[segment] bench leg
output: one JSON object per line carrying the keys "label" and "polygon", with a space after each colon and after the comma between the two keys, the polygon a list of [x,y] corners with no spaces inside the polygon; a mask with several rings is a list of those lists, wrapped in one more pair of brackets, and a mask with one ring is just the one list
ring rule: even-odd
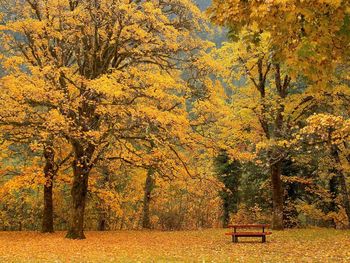
{"label": "bench leg", "polygon": [[265,243],[266,241],[266,236],[264,236],[266,235],[262,236],[262,243]]}
{"label": "bench leg", "polygon": [[238,237],[237,236],[233,236],[233,242],[236,243],[238,242]]}

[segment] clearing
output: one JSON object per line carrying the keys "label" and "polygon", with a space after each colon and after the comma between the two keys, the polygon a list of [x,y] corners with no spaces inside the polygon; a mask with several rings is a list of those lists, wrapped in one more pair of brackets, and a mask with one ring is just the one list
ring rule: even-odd
{"label": "clearing", "polygon": [[281,231],[273,231],[272,235],[267,237],[267,242],[262,245],[260,238],[254,239],[247,238],[237,243],[231,243],[231,237],[223,235],[228,230],[222,229],[212,229],[200,231],[176,231],[172,232],[148,231],[86,232],[87,239],[75,241],[64,238],[65,232],[57,232],[53,234],[43,234],[36,232],[0,232],[0,262],[263,262],[350,262],[350,230],[316,229],[300,229]]}

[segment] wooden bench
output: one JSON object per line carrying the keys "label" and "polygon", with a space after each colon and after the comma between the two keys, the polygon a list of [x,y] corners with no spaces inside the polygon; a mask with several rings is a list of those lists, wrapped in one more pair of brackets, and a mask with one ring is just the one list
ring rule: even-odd
{"label": "wooden bench", "polygon": [[[233,228],[233,232],[225,233],[225,235],[231,235],[232,237],[232,242],[237,243],[238,241],[238,237],[261,237],[262,239],[262,243],[266,242],[266,236],[272,234],[272,232],[265,232],[265,228],[269,228],[270,226],[267,224],[247,224],[243,225],[230,225],[227,227],[232,228]],[[262,232],[236,232],[238,231],[236,230],[241,228],[245,229],[250,228],[261,228],[262,230]]]}

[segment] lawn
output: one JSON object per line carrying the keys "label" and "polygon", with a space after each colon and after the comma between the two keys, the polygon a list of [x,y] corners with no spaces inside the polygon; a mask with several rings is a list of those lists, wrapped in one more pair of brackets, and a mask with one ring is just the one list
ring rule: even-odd
{"label": "lawn", "polygon": [[43,234],[35,232],[0,232],[0,262],[350,262],[350,231],[327,229],[303,229],[297,230],[273,231],[273,235],[267,237],[267,243],[259,243],[259,239],[241,239],[246,242],[239,243],[231,243],[230,237],[224,235],[225,229],[209,229],[211,230],[195,231],[163,232],[155,231],[129,231],[107,232],[86,232],[87,239],[75,241],[64,239],[65,232],[57,232],[53,234]]}

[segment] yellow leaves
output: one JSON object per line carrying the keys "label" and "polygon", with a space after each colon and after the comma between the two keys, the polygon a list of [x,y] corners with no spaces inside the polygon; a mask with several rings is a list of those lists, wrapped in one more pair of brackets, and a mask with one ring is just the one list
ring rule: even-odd
{"label": "yellow leaves", "polygon": [[341,3],[342,5],[343,0],[319,0],[317,1],[321,4],[326,4],[332,6],[334,8],[336,8],[340,7]]}
{"label": "yellow leaves", "polygon": [[39,141],[34,140],[36,141],[33,141],[30,145],[30,149],[34,152],[39,151],[43,149],[43,144],[38,142]]}
{"label": "yellow leaves", "polygon": [[47,115],[46,124],[46,131],[43,131],[41,135],[45,138],[49,136],[50,133],[58,133],[61,131],[68,132],[69,127],[65,118],[58,110],[50,110]]}
{"label": "yellow leaves", "polygon": [[25,61],[23,57],[17,56],[12,56],[12,57],[5,59],[2,65],[5,69],[11,70],[16,69],[22,65]]}
{"label": "yellow leaves", "polygon": [[0,30],[4,31],[5,30],[10,30],[10,31],[23,33],[32,32],[36,34],[38,34],[42,33],[43,30],[45,25],[43,21],[40,21],[36,19],[30,18],[25,19],[27,20],[21,20],[7,23],[6,25],[1,26]]}
{"label": "yellow leaves", "polygon": [[301,133],[308,134],[313,134],[320,137],[323,140],[331,142],[338,145],[342,143],[347,140],[349,133],[349,120],[345,120],[342,116],[338,116],[327,114],[316,114],[307,119],[308,125],[300,131]]}
{"label": "yellow leaves", "polygon": [[13,195],[24,189],[34,189],[39,186],[43,184],[45,180],[40,167],[34,166],[30,167],[24,167],[20,173],[9,180],[2,184],[0,190],[0,199],[3,200],[9,196],[7,195]]}
{"label": "yellow leaves", "polygon": [[128,87],[122,84],[121,81],[122,78],[123,80],[124,74],[120,72],[114,72],[116,73],[100,76],[102,77],[90,81],[89,86],[95,90],[99,92],[103,92],[105,94],[109,96],[116,97],[118,97],[124,94],[124,92],[127,88]]}
{"label": "yellow leaves", "polygon": [[[214,1],[209,11],[212,21],[221,25],[227,25],[231,27],[235,33],[243,32],[244,28],[248,28],[254,32],[269,32],[271,35],[271,41],[276,57],[282,60],[287,59],[287,66],[316,81],[317,75],[327,76],[329,74],[328,70],[333,70],[335,65],[345,56],[341,55],[346,51],[342,48],[335,50],[334,45],[341,47],[345,47],[349,41],[348,39],[337,37],[341,33],[340,29],[343,25],[344,19],[348,5],[348,1],[337,0],[333,1],[329,0],[300,1],[294,0],[264,1],[241,1],[233,0],[223,2],[218,0]],[[313,49],[305,50],[305,43],[311,45]],[[303,56],[309,59],[297,58],[303,49]],[[321,64],[317,71],[313,66]],[[337,44],[333,41],[337,38]]]}
{"label": "yellow leaves", "polygon": [[319,218],[327,219],[327,218],[324,212],[317,208],[313,205],[308,205],[310,204],[302,203],[304,204],[297,205],[297,207],[298,211],[299,211],[314,219],[321,219]]}
{"label": "yellow leaves", "polygon": [[[86,262],[128,262],[157,261],[155,262],[172,261],[190,262],[194,259],[203,262],[256,262],[260,261],[269,262],[295,262],[296,258],[303,262],[325,262],[329,261],[340,262],[347,262],[350,258],[349,247],[348,231],[322,228],[306,229],[301,228],[282,231],[274,231],[263,246],[257,242],[237,244],[237,249],[232,249],[233,245],[225,234],[226,229],[213,229],[197,231],[128,231],[106,232],[87,231],[87,240],[77,241],[72,241],[64,238],[64,233],[59,231],[49,235],[36,232],[14,232],[8,231],[0,233],[0,260],[7,262],[15,261],[19,262],[38,261],[53,262],[57,261]],[[29,248],[32,253],[27,253]]]}

